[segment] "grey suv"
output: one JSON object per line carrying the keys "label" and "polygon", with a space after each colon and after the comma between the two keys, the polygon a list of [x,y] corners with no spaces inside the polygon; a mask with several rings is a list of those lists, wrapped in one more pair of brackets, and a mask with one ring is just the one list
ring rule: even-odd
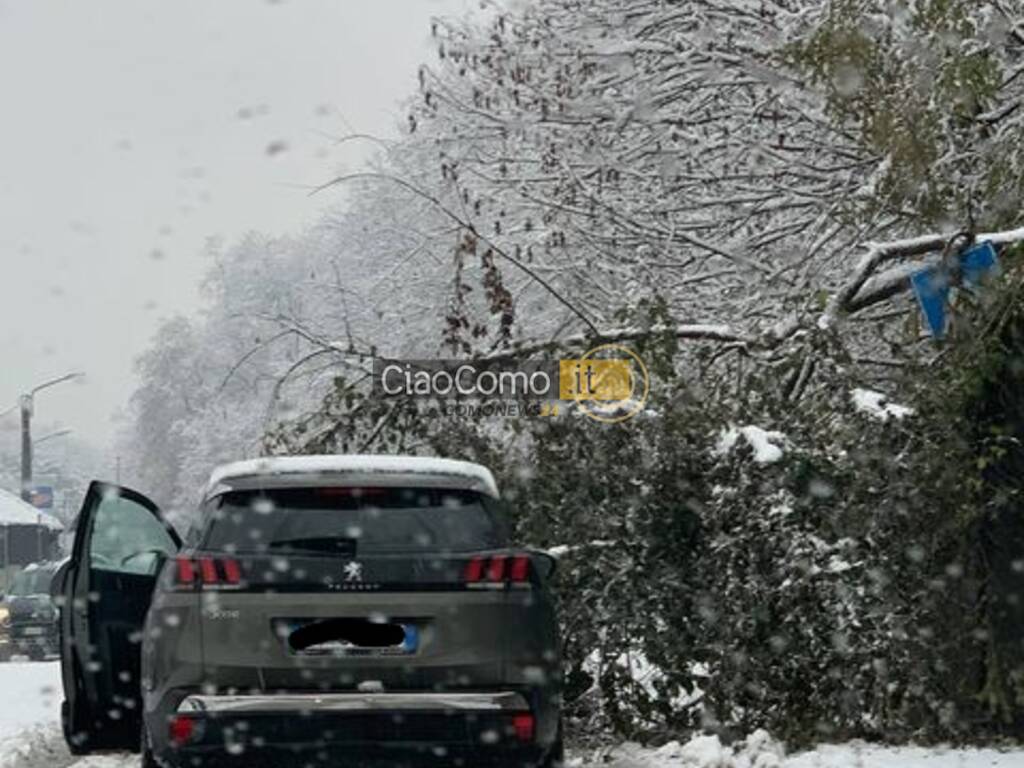
{"label": "grey suv", "polygon": [[283,457],[243,462],[217,469],[205,491],[201,512],[182,541],[147,498],[128,490],[94,482],[79,517],[73,555],[54,580],[61,616],[65,735],[72,752],[141,744],[143,766],[256,765],[368,765],[552,766],[562,762],[560,642],[547,584],[554,562],[544,553],[511,548],[492,475],[482,466],[458,461],[405,457]]}

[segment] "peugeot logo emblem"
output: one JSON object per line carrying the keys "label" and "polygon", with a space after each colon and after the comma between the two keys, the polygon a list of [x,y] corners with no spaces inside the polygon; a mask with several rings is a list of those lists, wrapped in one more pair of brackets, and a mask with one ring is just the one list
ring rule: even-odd
{"label": "peugeot logo emblem", "polygon": [[356,561],[351,561],[346,564],[344,568],[345,582],[361,582],[363,577],[362,570],[362,564]]}

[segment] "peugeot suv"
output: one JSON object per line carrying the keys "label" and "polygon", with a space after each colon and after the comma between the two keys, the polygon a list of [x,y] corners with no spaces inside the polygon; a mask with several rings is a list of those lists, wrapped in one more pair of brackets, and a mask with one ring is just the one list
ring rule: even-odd
{"label": "peugeot suv", "polygon": [[544,553],[511,548],[495,482],[487,468],[460,461],[404,457],[281,457],[236,463],[215,470],[205,490],[201,510],[182,540],[150,501],[131,490],[93,483],[78,520],[73,556],[54,580],[61,609],[64,735],[74,754],[105,747],[140,745],[144,766],[371,765],[553,766],[562,762],[560,642],[547,582],[555,563]]}

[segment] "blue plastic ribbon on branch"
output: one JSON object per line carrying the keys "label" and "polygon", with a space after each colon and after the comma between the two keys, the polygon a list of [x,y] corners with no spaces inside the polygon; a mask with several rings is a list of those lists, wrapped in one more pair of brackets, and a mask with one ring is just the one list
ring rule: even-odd
{"label": "blue plastic ribbon on branch", "polygon": [[929,267],[911,275],[910,281],[915,294],[921,307],[924,317],[933,337],[941,338],[945,335],[947,320],[947,313],[946,309],[950,291],[950,282],[948,273],[940,267]]}
{"label": "blue plastic ribbon on branch", "polygon": [[961,254],[960,263],[964,283],[973,288],[978,288],[987,279],[999,274],[999,263],[995,248],[989,240],[972,247]]}
{"label": "blue plastic ribbon on branch", "polygon": [[[951,285],[949,272],[943,265],[923,269],[911,275],[910,282],[932,336],[940,340],[945,335],[947,324],[947,308]],[[980,288],[986,280],[999,274],[999,263],[996,249],[990,241],[985,241],[969,248],[958,255],[960,271],[964,285],[974,290]]]}

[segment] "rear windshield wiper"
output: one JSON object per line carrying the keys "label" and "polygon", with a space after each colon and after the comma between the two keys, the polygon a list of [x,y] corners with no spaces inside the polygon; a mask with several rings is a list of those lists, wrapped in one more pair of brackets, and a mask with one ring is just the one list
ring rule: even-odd
{"label": "rear windshield wiper", "polygon": [[354,557],[357,549],[357,539],[349,537],[318,536],[320,537],[311,537],[276,540],[269,543],[269,548],[276,549],[282,548],[338,554]]}

